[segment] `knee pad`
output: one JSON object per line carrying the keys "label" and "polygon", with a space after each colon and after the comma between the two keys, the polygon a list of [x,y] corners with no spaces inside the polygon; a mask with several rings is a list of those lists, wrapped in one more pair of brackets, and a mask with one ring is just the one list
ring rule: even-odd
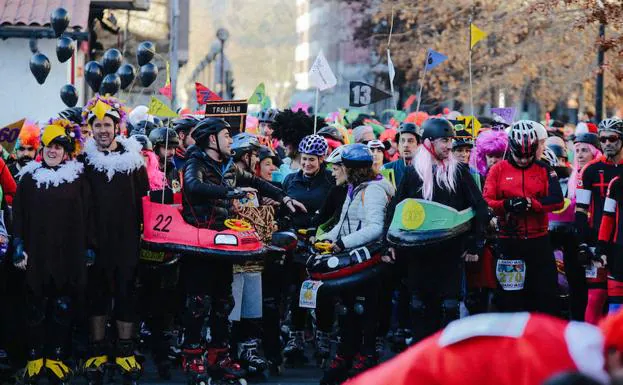
{"label": "knee pad", "polygon": [[36,327],[41,325],[44,321],[46,317],[46,301],[44,300],[38,303],[28,303],[28,322],[30,327]]}
{"label": "knee pad", "polygon": [[420,316],[425,314],[427,308],[424,302],[416,295],[412,295],[409,303],[410,309],[413,314],[413,315]]}
{"label": "knee pad", "polygon": [[72,319],[72,310],[73,310],[71,297],[66,296],[56,298],[53,304],[52,312],[52,316],[55,322],[60,325],[65,326],[70,326]]}
{"label": "knee pad", "polygon": [[364,314],[366,310],[365,302],[366,298],[364,297],[356,297],[355,302],[353,305],[353,310],[355,314],[360,315],[360,316]]}
{"label": "knee pad", "polygon": [[209,311],[209,300],[203,296],[192,295],[192,296],[189,295],[186,299],[186,308],[189,315],[193,318],[204,318],[208,315]]}

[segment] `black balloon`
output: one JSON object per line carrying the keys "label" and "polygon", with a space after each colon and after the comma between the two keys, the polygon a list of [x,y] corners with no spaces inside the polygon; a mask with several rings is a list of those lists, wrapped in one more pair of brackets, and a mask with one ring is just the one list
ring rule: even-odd
{"label": "black balloon", "polygon": [[137,49],[137,60],[140,67],[150,62],[153,58],[155,54],[155,45],[149,41],[145,41],[140,43]]}
{"label": "black balloon", "polygon": [[36,79],[39,84],[43,84],[45,81],[51,69],[51,65],[49,60],[46,55],[40,53],[36,53],[31,56],[29,65],[32,73]]}
{"label": "black balloon", "polygon": [[135,68],[130,64],[124,64],[117,70],[117,74],[119,77],[121,81],[121,89],[124,89],[128,87],[133,81],[135,77]]}
{"label": "black balloon", "polygon": [[63,102],[69,107],[73,107],[77,104],[78,98],[78,94],[76,89],[73,85],[69,84],[65,84],[61,89],[60,92],[60,96]]}
{"label": "black balloon", "polygon": [[157,66],[152,63],[148,63],[140,67],[139,75],[139,79],[143,87],[149,87],[156,79],[158,74],[158,70]]}
{"label": "black balloon", "polygon": [[118,70],[121,65],[123,58],[123,56],[119,50],[114,48],[112,49],[108,49],[105,53],[103,57],[102,63],[104,70],[104,74],[110,74],[114,73]]}
{"label": "black balloon", "polygon": [[62,8],[57,8],[52,12],[51,17],[51,25],[54,31],[57,38],[61,36],[61,35],[65,30],[69,24],[70,20],[69,15],[66,9]]}
{"label": "black balloon", "polygon": [[98,92],[103,78],[103,68],[98,62],[94,61],[89,61],[85,66],[85,79],[87,83],[94,92]]}
{"label": "black balloon", "polygon": [[62,36],[57,40],[56,51],[57,56],[58,60],[62,63],[66,61],[71,58],[74,52],[74,43],[71,38],[66,36]]}
{"label": "black balloon", "polygon": [[121,83],[119,76],[116,74],[107,74],[104,78],[101,84],[99,91],[100,95],[105,95],[109,94],[113,96],[119,91]]}

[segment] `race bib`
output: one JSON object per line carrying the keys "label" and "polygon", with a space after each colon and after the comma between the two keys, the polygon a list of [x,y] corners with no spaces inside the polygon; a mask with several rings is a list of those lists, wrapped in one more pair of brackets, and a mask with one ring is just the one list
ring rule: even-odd
{"label": "race bib", "polygon": [[501,259],[497,261],[496,272],[497,279],[504,291],[513,291],[522,290],[524,286],[526,271],[525,261],[521,260],[505,260]]}
{"label": "race bib", "polygon": [[597,278],[597,267],[591,264],[591,265],[586,267],[585,272],[585,277],[588,278]]}
{"label": "race bib", "polygon": [[299,301],[299,307],[304,308],[315,309],[317,304],[317,296],[319,288],[320,288],[324,282],[320,281],[307,280],[302,283],[300,292]]}

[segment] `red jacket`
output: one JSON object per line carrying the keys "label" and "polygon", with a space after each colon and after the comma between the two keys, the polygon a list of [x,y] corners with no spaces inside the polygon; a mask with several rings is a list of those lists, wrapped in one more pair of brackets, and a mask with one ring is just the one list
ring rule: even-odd
{"label": "red jacket", "polygon": [[4,161],[0,157],[0,185],[2,189],[6,203],[10,206],[12,206],[17,187],[16,183],[8,167]]}
{"label": "red jacket", "polygon": [[549,316],[525,313],[507,313],[503,314],[489,313],[465,318],[452,323],[444,330],[422,341],[401,354],[345,383],[349,385],[490,385],[540,385],[548,378],[561,372],[579,371],[602,383],[607,383],[608,377],[603,368],[605,362],[603,337],[598,328],[581,322],[570,322]]}
{"label": "red jacket", "polygon": [[[539,161],[524,169],[513,166],[507,159],[496,164],[490,169],[486,179],[483,196],[489,206],[493,209],[499,220],[501,238],[535,238],[547,235],[548,231],[548,217],[547,213],[561,209],[564,204],[564,198],[555,171],[544,163]],[[532,207],[528,212],[519,214],[507,213],[504,207],[504,200],[519,197],[531,198]]]}

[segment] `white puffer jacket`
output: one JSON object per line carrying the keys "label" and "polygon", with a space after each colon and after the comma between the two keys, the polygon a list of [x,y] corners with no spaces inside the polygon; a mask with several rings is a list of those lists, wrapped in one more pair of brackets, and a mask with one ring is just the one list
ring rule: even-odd
{"label": "white puffer jacket", "polygon": [[335,242],[340,239],[346,249],[362,246],[382,237],[383,233],[383,227],[387,205],[395,193],[394,187],[385,178],[363,183],[356,187],[353,191],[348,193],[342,209],[339,221],[329,232],[320,236],[318,240],[329,240]]}

